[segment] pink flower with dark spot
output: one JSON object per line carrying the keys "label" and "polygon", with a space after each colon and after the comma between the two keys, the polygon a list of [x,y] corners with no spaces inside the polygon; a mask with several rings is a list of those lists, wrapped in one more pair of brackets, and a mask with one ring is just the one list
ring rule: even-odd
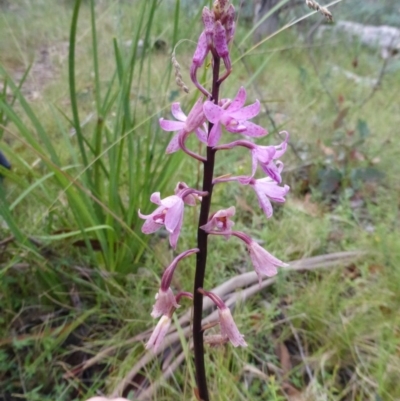
{"label": "pink flower with dark spot", "polygon": [[230,219],[235,213],[235,208],[233,206],[227,209],[220,210],[213,214],[209,220],[206,224],[200,227],[202,229],[207,232],[217,231],[226,234],[225,237],[227,240],[230,236],[232,226],[233,228],[234,222]]}
{"label": "pink flower with dark spot", "polygon": [[207,196],[209,192],[203,191],[199,191],[192,188],[184,188],[179,190],[177,195],[173,195],[163,199],[160,198],[160,193],[156,192],[151,195],[150,201],[160,206],[155,211],[148,215],[145,215],[138,211],[139,217],[146,220],[142,227],[142,232],[145,234],[150,234],[155,232],[164,225],[166,229],[170,234],[169,242],[172,248],[176,249],[177,242],[179,237],[183,221],[184,207],[184,201],[189,195],[194,194],[201,196]]}
{"label": "pink flower with dark spot", "polygon": [[240,133],[240,134],[252,137],[260,137],[266,135],[267,131],[263,128],[251,122],[246,121],[256,116],[260,110],[260,104],[258,100],[253,104],[245,107],[243,107],[246,99],[246,91],[242,86],[236,96],[232,101],[226,99],[221,105],[217,105],[210,101],[205,101],[203,108],[205,116],[210,122],[214,124],[210,132],[208,139],[208,146],[215,147],[218,143],[222,133],[222,124],[230,133]]}
{"label": "pink flower with dark spot", "polygon": [[206,120],[203,110],[203,101],[200,97],[193,107],[188,116],[185,115],[182,110],[179,102],[173,103],[171,109],[172,115],[179,121],[167,120],[162,118],[158,121],[161,127],[164,131],[177,131],[167,147],[166,153],[173,153],[179,150],[181,147],[179,143],[179,139],[192,132],[194,132],[200,141],[207,144],[207,137],[206,128],[204,124]]}
{"label": "pink flower with dark spot", "polygon": [[170,234],[169,242],[172,248],[176,249],[176,247],[183,221],[184,207],[184,202],[180,196],[173,195],[163,199],[160,198],[160,193],[156,192],[151,195],[150,200],[159,206],[154,212],[148,215],[144,215],[139,211],[139,217],[146,220],[142,227],[142,232],[145,234],[150,234],[155,232],[164,225],[166,229]]}

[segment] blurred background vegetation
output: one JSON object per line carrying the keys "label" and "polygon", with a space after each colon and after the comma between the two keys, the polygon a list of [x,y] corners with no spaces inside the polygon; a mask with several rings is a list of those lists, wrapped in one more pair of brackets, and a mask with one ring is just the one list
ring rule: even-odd
{"label": "blurred background vegetation", "polygon": [[[197,187],[202,176],[198,164],[179,153],[165,156],[165,148],[171,136],[159,129],[158,118],[169,118],[171,101],[180,101],[187,112],[198,96],[187,75],[200,28],[202,1],[44,0],[1,0],[0,11],[0,149],[12,164],[11,171],[0,167],[0,281],[0,400],[83,400],[94,394],[110,394],[145,353],[142,340],[134,342],[135,336],[154,325],[150,313],[162,270],[174,258],[163,230],[151,237],[142,236],[137,211],[151,212],[150,194],[159,190],[164,198],[172,193],[178,180]],[[248,103],[258,97],[263,107],[257,121],[271,132],[262,144],[277,144],[280,130],[290,131],[291,145],[283,160],[287,169],[283,180],[292,187],[286,204],[275,208],[274,219],[266,221],[252,192],[233,184],[216,187],[213,207],[237,206],[236,226],[252,234],[272,253],[286,262],[346,251],[360,251],[359,259],[319,271],[281,273],[275,283],[235,309],[235,318],[249,345],[248,349],[209,349],[207,355],[212,400],[399,400],[400,334],[398,310],[400,305],[399,148],[395,135],[400,124],[400,61],[395,44],[385,59],[378,44],[364,45],[360,39],[328,26],[320,14],[312,13],[302,1],[277,1],[279,32],[257,38],[253,2],[247,1],[238,9],[238,30],[232,47],[233,73],[223,88],[223,97],[232,97],[243,84],[248,92]],[[335,22],[351,21],[367,25],[389,25],[400,28],[400,11],[398,1],[344,0],[331,8]],[[244,250],[234,241],[211,240],[207,285],[209,289],[251,268]],[[181,365],[151,396],[153,400],[195,399],[190,363]],[[240,150],[218,155],[216,174],[247,173],[251,167],[247,152]],[[162,377],[164,366],[154,359],[141,370],[124,394],[131,399],[141,399],[135,390]],[[194,246],[198,209],[187,210],[179,251]],[[191,291],[194,265],[185,259],[174,277],[174,288]],[[174,47],[189,94],[183,94],[175,84],[170,59]],[[202,71],[205,86],[211,77],[207,66]],[[97,361],[85,370],[80,367],[94,357]],[[265,19],[272,18],[274,9],[264,14]]]}

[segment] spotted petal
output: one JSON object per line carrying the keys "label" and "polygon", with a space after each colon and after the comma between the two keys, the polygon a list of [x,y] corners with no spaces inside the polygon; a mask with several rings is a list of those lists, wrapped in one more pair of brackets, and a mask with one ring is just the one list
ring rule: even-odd
{"label": "spotted petal", "polygon": [[242,108],[245,103],[246,99],[246,91],[244,87],[241,87],[238,92],[236,96],[232,101],[230,105],[228,106],[227,110],[231,111],[229,112],[234,112]]}

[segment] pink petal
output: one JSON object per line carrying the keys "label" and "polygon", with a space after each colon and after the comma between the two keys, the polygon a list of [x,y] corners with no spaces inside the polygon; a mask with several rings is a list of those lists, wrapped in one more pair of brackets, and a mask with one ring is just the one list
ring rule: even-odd
{"label": "pink petal", "polygon": [[260,126],[248,121],[245,121],[241,123],[246,127],[246,130],[241,132],[244,135],[252,137],[260,137],[265,135],[268,133],[267,130],[266,130]]}
{"label": "pink petal", "polygon": [[176,229],[179,224],[182,220],[182,218],[184,210],[184,203],[182,199],[178,197],[175,197],[179,199],[174,205],[169,208],[166,214],[165,219],[165,226],[167,230],[171,233],[173,233]]}
{"label": "pink petal", "polygon": [[276,152],[276,148],[273,146],[259,146],[254,149],[257,158],[260,162],[261,163],[266,164],[273,160],[275,158]]}
{"label": "pink petal", "polygon": [[202,142],[206,144],[207,144],[207,133],[203,130],[199,128],[195,130],[195,133],[198,139]]}
{"label": "pink petal", "polygon": [[268,146],[262,147],[260,146],[253,149],[252,152],[253,169],[252,172],[253,176],[254,176],[258,162],[260,163],[261,167],[265,173],[266,172],[269,176],[269,174],[267,170],[269,163],[274,164],[272,161],[276,153],[276,148],[273,146]]}
{"label": "pink petal", "polygon": [[214,43],[215,49],[220,57],[223,58],[229,55],[229,50],[227,42],[226,33],[225,29],[221,23],[220,21],[216,21],[214,25]]}
{"label": "pink petal", "polygon": [[244,107],[234,112],[230,112],[230,115],[234,118],[238,120],[248,120],[254,117],[259,114],[260,108],[260,104],[258,100],[253,104],[245,107]]}
{"label": "pink petal", "polygon": [[182,204],[182,200],[180,196],[175,195],[171,195],[161,200],[161,204],[166,207],[168,208],[172,208],[174,205],[178,204]]}
{"label": "pink petal", "polygon": [[241,346],[246,347],[247,345],[243,337],[244,337],[239,331],[234,321],[231,313],[228,307],[219,310],[219,316],[221,335],[224,337],[228,337],[233,346],[236,347]]}
{"label": "pink petal", "polygon": [[157,205],[161,205],[161,201],[160,192],[156,192],[151,195],[150,200],[151,202],[157,204]]}
{"label": "pink petal", "polygon": [[172,115],[178,120],[184,122],[187,120],[187,117],[183,112],[180,106],[180,103],[178,102],[174,102],[173,104],[172,102],[171,111]]}
{"label": "pink petal", "polygon": [[265,179],[256,180],[254,187],[257,192],[263,193],[274,201],[281,203],[285,202],[285,195],[289,192],[290,188],[288,185],[280,186],[274,181],[269,180],[268,178],[263,178]]}
{"label": "pink petal", "polygon": [[139,209],[138,213],[139,217],[143,219],[150,219],[162,213],[162,211],[166,208],[163,206],[159,206],[156,210],[151,213],[152,214],[146,215],[141,213]]}
{"label": "pink petal", "polygon": [[160,229],[163,225],[164,224],[157,223],[152,219],[154,218],[148,218],[144,223],[141,230],[144,234],[150,234],[155,232]]}
{"label": "pink petal", "polygon": [[208,48],[207,39],[205,32],[203,31],[200,35],[198,40],[196,49],[194,55],[192,59],[192,62],[197,68],[202,66],[209,50]]}
{"label": "pink petal", "polygon": [[207,120],[214,124],[215,124],[219,121],[221,117],[225,112],[221,107],[215,104],[211,101],[206,101],[203,106],[203,110]]}
{"label": "pink petal", "polygon": [[254,241],[252,241],[248,246],[249,251],[252,262],[255,270],[259,278],[260,283],[261,281],[261,274],[268,276],[266,277],[271,277],[277,274],[277,267],[284,267],[288,265],[275,257],[268,252]]}
{"label": "pink petal", "polygon": [[255,242],[253,240],[252,247],[253,255],[255,256],[262,266],[262,263],[270,263],[275,265],[279,267],[285,267],[289,266],[288,264],[283,262],[268,252],[263,248]]}
{"label": "pink petal", "polygon": [[230,105],[228,106],[227,110],[229,110],[229,112],[234,112],[242,108],[246,100],[246,91],[244,87],[241,87],[238,92],[236,96],[232,101]]}
{"label": "pink petal", "polygon": [[146,345],[146,349],[152,349],[155,353],[159,347],[164,339],[169,329],[171,323],[171,319],[168,315],[163,315],[160,319]]}
{"label": "pink petal", "polygon": [[281,134],[285,134],[286,136],[284,141],[279,145],[275,147],[276,149],[276,153],[274,158],[277,159],[281,157],[286,151],[287,149],[287,145],[289,138],[289,133],[285,131],[283,131],[279,133]]}
{"label": "pink petal", "polygon": [[273,214],[273,210],[271,202],[265,194],[261,192],[257,192],[257,189],[256,191],[260,207],[262,208],[267,218],[270,218]]}
{"label": "pink petal", "polygon": [[222,134],[221,126],[222,125],[218,122],[214,124],[210,132],[208,139],[208,146],[211,147],[216,146],[218,143],[220,139]]}
{"label": "pink petal", "polygon": [[272,179],[278,183],[281,183],[282,180],[279,167],[272,161],[269,163],[261,166],[263,171],[271,177],[271,179]]}
{"label": "pink petal", "polygon": [[160,289],[156,296],[156,301],[153,307],[151,314],[152,318],[156,318],[160,316],[169,314],[172,308],[178,308],[179,306],[176,301],[175,297],[170,287],[167,291],[163,291]]}
{"label": "pink petal", "polygon": [[205,116],[203,110],[203,97],[200,97],[196,102],[193,107],[188,116],[186,123],[186,130],[187,132],[191,132],[195,130],[205,123]]}
{"label": "pink petal", "polygon": [[179,139],[180,136],[183,131],[179,131],[176,135],[173,136],[166,149],[166,153],[169,154],[173,153],[179,150],[180,150]]}
{"label": "pink petal", "polygon": [[252,172],[251,177],[254,177],[255,174],[257,169],[258,163],[258,161],[256,149],[253,149],[251,153],[252,157]]}
{"label": "pink petal", "polygon": [[213,220],[208,221],[205,225],[200,226],[201,229],[207,232],[213,231],[215,226],[215,224]]}
{"label": "pink petal", "polygon": [[178,238],[179,238],[183,220],[183,213],[173,233],[171,233],[169,240],[170,244],[173,249],[176,249]]}
{"label": "pink petal", "polygon": [[185,123],[183,122],[168,120],[166,120],[162,118],[160,118],[159,123],[161,128],[165,131],[177,131],[182,129],[185,127]]}

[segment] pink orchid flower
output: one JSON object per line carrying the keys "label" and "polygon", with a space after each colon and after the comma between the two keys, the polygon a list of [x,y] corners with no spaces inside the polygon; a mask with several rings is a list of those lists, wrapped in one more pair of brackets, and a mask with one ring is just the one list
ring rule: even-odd
{"label": "pink orchid flower", "polygon": [[229,308],[225,304],[220,297],[215,294],[211,292],[206,291],[202,289],[197,290],[204,295],[208,297],[214,302],[218,309],[220,329],[222,338],[227,338],[231,342],[234,347],[242,346],[243,347],[247,347],[247,343],[245,342],[244,337],[239,331],[234,321],[231,313]]}
{"label": "pink orchid flower", "polygon": [[172,248],[176,250],[177,243],[180,233],[183,221],[184,207],[184,201],[190,194],[196,194],[200,196],[204,196],[208,195],[208,192],[200,191],[190,188],[179,190],[178,195],[174,195],[161,199],[159,191],[154,193],[150,196],[150,201],[160,206],[155,211],[148,215],[145,215],[138,211],[139,217],[146,220],[142,227],[142,232],[145,234],[150,234],[155,232],[164,225],[166,229],[170,234],[169,240]]}
{"label": "pink orchid flower", "polygon": [[[256,179],[246,176],[235,176],[233,177],[224,177],[216,178],[213,182],[213,184],[232,181],[237,181],[244,185],[250,185],[254,189],[258,199],[259,204],[268,219],[273,216],[273,210],[271,200],[278,203],[285,203],[285,197],[291,188],[287,185],[282,186],[284,187],[279,186],[278,183],[269,177],[261,179]],[[279,174],[282,171],[283,163],[277,162]]]}
{"label": "pink orchid flower", "polygon": [[154,212],[148,215],[144,215],[139,211],[139,217],[146,220],[142,227],[142,232],[145,234],[150,234],[155,232],[164,225],[166,229],[170,234],[169,242],[170,241],[171,248],[176,249],[177,243],[180,233],[183,221],[184,207],[184,203],[181,196],[173,195],[163,199],[160,198],[160,193],[156,192],[151,195],[150,200],[159,206]]}
{"label": "pink orchid flower", "polygon": [[277,273],[277,267],[287,267],[288,265],[275,257],[268,252],[253,240],[247,246],[252,263],[261,284],[262,275],[269,277],[275,276]]}
{"label": "pink orchid flower", "polygon": [[[203,99],[199,98],[187,116],[183,113],[179,102],[173,103],[171,107],[171,111],[173,115],[178,121],[168,120],[162,118],[158,121],[161,127],[164,131],[178,131],[171,140],[166,149],[166,153],[173,153],[177,151],[181,148],[180,143],[180,139],[194,131],[199,140],[207,144],[207,137],[206,128],[204,124],[206,120],[203,111]],[[199,128],[203,126],[203,129]]]}
{"label": "pink orchid flower", "polygon": [[[175,258],[172,262],[166,269],[163,274],[160,288],[155,298],[156,300],[151,315],[154,318],[164,315],[168,314],[172,309],[176,309],[180,307],[174,294],[170,287],[175,269],[180,261],[184,258],[198,252],[200,250],[197,248],[193,248],[182,253]],[[186,295],[186,293],[181,293],[179,296]]]}
{"label": "pink orchid flower", "polygon": [[277,274],[277,267],[287,267],[288,265],[275,257],[268,252],[263,248],[249,236],[242,232],[237,231],[233,231],[232,234],[233,235],[244,241],[248,250],[253,266],[261,284],[262,275],[269,277],[271,277]]}
{"label": "pink orchid flower", "polygon": [[248,185],[252,186],[257,196],[259,204],[268,219],[273,216],[273,210],[271,200],[278,203],[285,203],[285,197],[291,188],[287,185],[282,186],[284,187],[279,186],[277,182],[268,177],[260,179],[251,179],[248,183]]}
{"label": "pink orchid flower", "polygon": [[260,137],[266,135],[267,131],[263,128],[251,122],[246,121],[256,116],[260,110],[260,104],[258,100],[253,104],[245,107],[243,107],[246,99],[246,91],[242,86],[236,96],[232,101],[228,100],[223,101],[221,105],[217,105],[210,101],[205,101],[203,108],[205,116],[210,122],[214,124],[210,132],[208,139],[208,146],[213,147],[217,145],[222,134],[222,130],[221,125],[225,126],[226,130],[233,133],[240,133],[252,137]]}
{"label": "pink orchid flower", "polygon": [[[163,341],[168,331],[171,324],[171,319],[176,309],[175,304],[179,307],[180,298],[185,297],[193,299],[193,294],[186,292],[180,292],[175,298],[168,311],[166,304],[162,306],[162,309],[165,310],[156,326],[151,335],[146,345],[146,349],[151,349],[156,352]],[[191,250],[187,252],[191,252],[195,250]],[[154,317],[153,312],[152,315]],[[154,313],[154,307],[153,310]]]}
{"label": "pink orchid flower", "polygon": [[225,209],[220,210],[213,214],[207,223],[207,224],[199,227],[207,232],[214,231],[218,231],[225,234],[225,238],[229,240],[232,226],[233,228],[234,222],[230,219],[235,213],[235,208],[233,205],[231,208]]}
{"label": "pink orchid flower", "polygon": [[249,141],[243,140],[239,140],[226,144],[215,147],[216,150],[224,150],[231,149],[237,146],[241,146],[250,149],[252,156],[252,173],[250,178],[254,177],[258,165],[260,165],[263,171],[271,177],[271,178],[279,183],[281,182],[281,170],[279,164],[275,164],[274,160],[278,159],[286,152],[289,135],[285,130],[279,134],[285,134],[285,140],[280,145],[274,146],[259,146]]}

